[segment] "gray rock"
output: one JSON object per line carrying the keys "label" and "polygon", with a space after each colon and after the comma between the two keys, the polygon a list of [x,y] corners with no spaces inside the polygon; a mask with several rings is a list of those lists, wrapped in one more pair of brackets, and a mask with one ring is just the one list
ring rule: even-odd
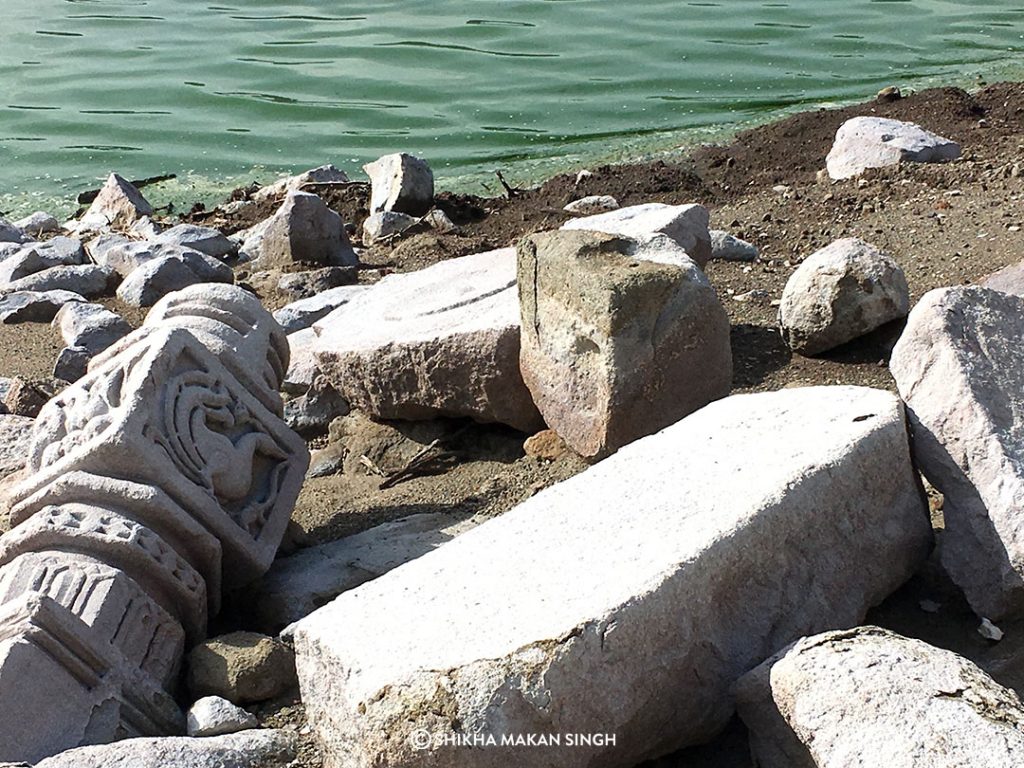
{"label": "gray rock", "polygon": [[379,211],[370,215],[363,223],[362,234],[362,244],[368,247],[378,241],[401,233],[418,223],[421,219],[395,211]]}
{"label": "gray rock", "polygon": [[301,299],[286,306],[273,313],[275,319],[282,327],[289,334],[310,326],[336,309],[346,304],[365,292],[368,286],[343,286],[329,289],[308,298]]}
{"label": "gray rock", "polygon": [[317,367],[351,405],[383,419],[425,420],[440,416],[469,417],[482,422],[501,422],[525,431],[534,431],[542,422],[519,371],[519,304],[516,294],[515,252],[512,248],[447,260],[417,272],[389,275],[356,298],[332,312],[312,327]]}
{"label": "gray rock", "polygon": [[318,377],[306,393],[288,400],[285,404],[284,419],[288,426],[301,434],[317,434],[325,432],[334,418],[345,415],[351,410],[348,402],[322,377]]}
{"label": "gray rock", "polygon": [[139,237],[146,240],[153,239],[159,236],[163,229],[162,225],[154,221],[148,216],[143,216],[132,225],[128,231],[134,237]]}
{"label": "gray rock", "polygon": [[131,326],[119,315],[98,304],[75,302],[63,306],[53,320],[53,325],[59,329],[63,341],[69,347],[84,347],[91,356],[102,351],[131,332]]}
{"label": "gray rock", "polygon": [[906,316],[909,309],[909,292],[904,272],[891,257],[863,241],[855,238],[843,238],[809,256],[790,277],[783,292],[779,314],[783,335],[792,349],[801,354],[810,356],[827,351],[859,337],[893,320]]}
{"label": "gray rock", "polygon": [[1014,768],[1024,763],[1024,707],[1015,693],[999,685],[975,665],[957,654],[874,627],[831,632],[800,640],[741,679],[736,689],[738,708],[751,733],[751,746],[761,768],[848,768],[852,766],[926,766],[930,768]]}
{"label": "gray rock", "polygon": [[295,554],[276,560],[268,573],[246,593],[246,604],[251,607],[251,616],[256,625],[267,632],[278,633],[286,626],[298,621],[342,594],[432,551],[479,524],[479,518],[459,520],[446,512],[414,515],[380,525],[358,534],[302,550]]}
{"label": "gray rock", "polygon": [[290,295],[296,300],[316,297],[334,288],[353,285],[358,282],[358,269],[352,266],[344,267],[333,266],[314,270],[308,270],[282,275],[277,284],[277,290]]}
{"label": "gray rock", "polygon": [[89,363],[94,355],[86,347],[71,346],[62,348],[54,364],[52,373],[54,377],[69,382],[74,382],[86,375]]}
{"label": "gray rock", "polygon": [[894,165],[903,162],[939,162],[957,159],[962,151],[957,143],[926,130],[917,124],[878,117],[860,116],[846,121],[838,130],[832,147],[826,159],[828,174],[833,179],[840,180],[857,176],[869,168],[877,168]]}
{"label": "gray rock", "polygon": [[[330,764],[356,767],[378,765],[471,767],[632,765],[714,737],[734,713],[731,688],[738,678],[801,636],[853,624],[919,568],[931,547],[932,531],[910,458],[905,418],[899,399],[887,392],[851,387],[820,387],[732,397],[712,404],[661,432],[634,443],[575,477],[538,493],[520,506],[433,551],[345,594],[288,629],[295,642],[302,700]],[[457,744],[454,732],[477,734],[615,733],[615,742],[561,750],[492,748],[474,749]],[[410,745],[412,734],[422,729],[437,739],[419,752]]]}
{"label": "gray rock", "polygon": [[180,258],[189,253],[195,254],[200,252],[182,246],[151,241],[136,241],[127,240],[119,243],[113,242],[93,254],[93,259],[96,263],[112,268],[122,277],[126,277],[143,265],[165,256],[171,256]]}
{"label": "gray rock", "polygon": [[702,269],[711,256],[711,245],[709,229],[709,215],[707,209],[700,205],[686,205],[672,206],[659,203],[649,203],[619,209],[605,213],[573,219],[563,225],[562,230],[588,230],[626,237],[642,241],[658,235],[664,235],[675,241]]}
{"label": "gray rock", "polygon": [[240,733],[208,738],[174,737],[129,739],[111,744],[76,748],[39,762],[34,768],[244,768],[286,766],[297,757],[297,737],[292,733],[282,730],[253,730]]}
{"label": "gray rock", "polygon": [[51,322],[62,306],[69,302],[84,302],[85,298],[79,294],[68,291],[60,290],[41,293],[33,292],[19,292],[9,293],[0,297],[0,322],[7,324],[13,324],[25,322]]}
{"label": "gray rock", "polygon": [[241,251],[261,269],[285,268],[297,262],[331,266],[355,266],[359,262],[346,233],[343,220],[316,195],[303,192],[289,192],[281,206],[275,214],[252,230],[241,245]]}
{"label": "gray rock", "polygon": [[153,208],[136,187],[116,173],[112,173],[89,208],[80,220],[77,227],[79,231],[90,230],[127,229],[141,217],[153,215]]}
{"label": "gray rock", "polygon": [[14,226],[29,235],[38,237],[39,235],[52,233],[60,230],[60,223],[55,217],[45,212],[38,211],[14,223]]}
{"label": "gray rock", "polygon": [[753,262],[758,258],[759,252],[756,246],[721,230],[711,230],[711,260],[720,261]]}
{"label": "gray rock", "polygon": [[44,242],[30,244],[32,248],[52,266],[65,265],[80,265],[89,263],[89,258],[81,241],[71,237],[58,236]]}
{"label": "gray rock", "polygon": [[1021,512],[1024,508],[1024,344],[1024,298],[976,287],[959,287],[932,291],[924,295],[911,313],[905,330],[892,352],[890,370],[907,405],[913,427],[915,456],[922,472],[944,496],[945,529],[941,551],[943,565],[978,614],[994,620],[1024,612],[1024,528],[1021,524]]}
{"label": "gray rock", "polygon": [[174,245],[201,252],[216,259],[227,259],[237,255],[239,245],[231,240],[217,229],[189,224],[180,224],[163,232],[154,239],[156,243]]}
{"label": "gray rock", "polygon": [[24,243],[32,240],[22,230],[5,219],[0,216],[0,242],[12,242],[18,244]]}
{"label": "gray rock", "polygon": [[345,451],[341,445],[335,443],[311,452],[310,465],[306,475],[307,479],[312,479],[340,474],[344,469]]}
{"label": "gray rock", "polygon": [[187,683],[190,691],[197,697],[212,695],[222,697],[235,704],[256,703],[276,697],[295,686],[294,656],[286,646],[273,638],[250,632],[235,632],[204,641],[195,646],[188,656]]}
{"label": "gray rock", "polygon": [[0,262],[0,285],[4,285],[44,270],[60,266],[87,265],[88,258],[80,242],[74,238],[57,237],[45,243],[32,243]]}
{"label": "gray rock", "polygon": [[316,347],[318,336],[313,327],[287,334],[290,356],[290,361],[283,385],[284,391],[297,395],[302,395],[308,391],[319,372],[319,364],[316,358]]}
{"label": "gray rock", "polygon": [[92,261],[99,264],[103,264],[107,263],[107,252],[112,248],[130,243],[136,242],[119,233],[104,233],[88,241],[85,245],[85,249]]}
{"label": "gray rock", "polygon": [[186,721],[187,734],[191,737],[212,737],[236,733],[258,727],[258,720],[254,715],[224,699],[216,696],[208,696],[197,700],[187,712]]}
{"label": "gray rock", "polygon": [[437,232],[443,234],[455,232],[458,228],[445,212],[439,209],[435,208],[424,215],[420,220],[425,223]]}
{"label": "gray rock", "polygon": [[70,291],[86,298],[93,298],[111,295],[119,277],[111,268],[94,264],[54,266],[11,282],[2,287],[3,292],[37,292]]}
{"label": "gray rock", "polygon": [[8,259],[21,251],[25,247],[22,243],[6,242],[0,242],[0,261]]}
{"label": "gray rock", "polygon": [[422,216],[432,207],[434,195],[434,180],[432,171],[426,161],[405,153],[397,153],[384,156],[362,167],[371,180],[371,194],[370,209],[371,213],[393,211],[408,214],[412,216]]}
{"label": "gray rock", "polygon": [[140,307],[151,306],[168,294],[199,283],[232,283],[233,273],[230,267],[197,251],[183,251],[175,254],[164,255],[143,264],[128,274],[117,290],[117,297],[128,304]]}
{"label": "gray rock", "polygon": [[0,417],[0,479],[19,471],[25,466],[30,448],[31,433],[34,422],[34,418],[6,413],[2,413]]}
{"label": "gray rock", "polygon": [[1024,260],[1004,268],[990,275],[981,282],[984,287],[1010,294],[1024,297]]}
{"label": "gray rock", "polygon": [[564,206],[564,211],[580,215],[592,215],[615,210],[620,207],[618,202],[614,197],[606,195],[594,195],[585,197],[575,200]]}
{"label": "gray rock", "polygon": [[349,178],[344,172],[338,169],[332,164],[327,164],[304,172],[300,174],[282,179],[261,188],[252,196],[254,200],[259,201],[283,195],[290,191],[301,191],[304,186],[327,183],[335,184],[348,182]]}
{"label": "gray rock", "polygon": [[585,457],[603,457],[642,436],[654,433],[730,392],[732,377],[729,319],[705,275],[680,247],[661,235],[661,248],[598,232],[561,230],[530,236],[519,243],[518,280],[522,327],[520,363],[523,378],[546,423],[557,432],[571,449]]}

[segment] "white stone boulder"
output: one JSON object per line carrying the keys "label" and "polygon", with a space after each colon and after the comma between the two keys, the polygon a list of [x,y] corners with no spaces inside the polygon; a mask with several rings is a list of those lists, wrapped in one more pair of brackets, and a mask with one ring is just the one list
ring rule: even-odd
{"label": "white stone boulder", "polygon": [[1016,693],[1002,687],[972,663],[954,653],[872,626],[803,638],[741,679],[736,690],[739,713],[750,730],[752,749],[760,768],[849,768],[853,766],[945,768],[1016,768],[1024,763],[1024,708]]}
{"label": "white stone boulder", "polygon": [[197,251],[179,250],[145,262],[130,272],[117,289],[117,297],[127,304],[139,307],[151,306],[168,294],[199,283],[232,283],[234,278],[232,269],[221,262]]}
{"label": "white stone boulder", "polygon": [[362,167],[370,178],[371,188],[370,212],[375,213],[387,211],[394,211],[415,216],[422,216],[432,207],[434,195],[434,180],[432,171],[426,161],[405,153],[397,153],[384,156]]}
{"label": "white stone boulder", "polygon": [[251,730],[239,733],[209,738],[175,737],[127,739],[110,744],[76,748],[43,760],[36,764],[35,768],[255,768],[288,767],[297,756],[298,747],[296,734],[283,730]]}
{"label": "white stone boulder", "polygon": [[721,230],[711,230],[711,260],[719,261],[750,262],[756,261],[759,254],[757,247],[750,243]]}
{"label": "white stone boulder", "polygon": [[152,207],[135,185],[113,172],[108,178],[89,208],[79,221],[77,227],[79,231],[88,230],[127,229],[139,219],[154,214]]}
{"label": "white stone boulder", "polygon": [[39,292],[68,291],[76,293],[86,298],[96,298],[112,294],[118,280],[116,273],[111,268],[94,264],[62,265],[53,267],[31,274],[0,287],[1,292]]}
{"label": "white stone boulder", "polygon": [[96,303],[72,302],[63,306],[54,317],[53,324],[59,331],[66,347],[82,347],[94,356],[130,333],[132,328],[121,316]]}
{"label": "white stone boulder", "polygon": [[9,324],[28,322],[51,322],[61,307],[70,302],[84,302],[85,298],[79,294],[69,291],[60,290],[39,293],[29,291],[8,293],[0,297],[0,323]]}
{"label": "white stone boulder", "polygon": [[44,243],[33,243],[25,246],[15,253],[0,261],[0,285],[7,284],[44,270],[59,266],[84,265],[89,261],[80,242],[72,238],[57,237]]}
{"label": "white stone boulder", "polygon": [[358,534],[302,550],[288,557],[279,558],[247,595],[251,618],[262,631],[274,633],[312,613],[341,594],[355,588],[435,549],[477,526],[479,519],[455,520],[448,513],[429,513],[414,515],[380,525]]}
{"label": "white stone boulder", "polygon": [[189,709],[186,716],[186,725],[188,736],[195,737],[207,737],[220,736],[257,728],[258,720],[254,715],[223,698],[216,696],[206,696],[196,701]]}
{"label": "white stone boulder", "polygon": [[307,328],[336,309],[348,303],[368,290],[368,286],[339,286],[316,294],[308,298],[300,299],[287,305],[273,313],[275,319],[288,334]]}
{"label": "white stone boulder", "polygon": [[[629,766],[714,737],[734,712],[730,688],[739,677],[802,635],[854,625],[918,568],[929,552],[933,536],[910,456],[902,404],[891,393],[855,387],[820,387],[732,397],[712,404],[656,435],[637,441],[617,454],[437,549],[343,595],[286,631],[294,640],[302,699],[331,764],[353,768],[381,765],[455,768]],[[502,737],[565,734],[614,734],[616,739],[573,748],[500,747]],[[458,743],[458,734],[496,741],[495,747],[474,749]]]}
{"label": "white stone boulder", "polygon": [[520,321],[516,285],[516,251],[510,248],[447,260],[420,271],[387,276],[357,298],[334,311],[312,326],[317,364],[330,383],[353,405],[376,417],[386,419],[420,420],[443,416],[472,418],[481,422],[501,422],[524,431],[535,431],[541,421],[519,369]]}
{"label": "white stone boulder", "polygon": [[401,233],[418,223],[420,219],[406,214],[394,211],[381,211],[372,214],[363,221],[362,232],[362,244],[368,247],[379,241]]}
{"label": "white stone boulder", "polygon": [[1024,343],[1024,298],[983,288],[959,287],[927,292],[911,313],[906,328],[891,354],[890,370],[907,405],[913,429],[916,460],[923,474],[943,494],[945,527],[941,550],[942,563],[979,615],[995,620],[1007,615],[1024,613]]}
{"label": "white stone boulder", "polygon": [[658,203],[649,203],[619,209],[605,213],[573,219],[561,226],[565,230],[589,230],[641,240],[660,234],[667,236],[684,249],[693,261],[703,268],[711,256],[711,239],[709,229],[709,213],[704,206],[695,204],[674,206]]}
{"label": "white stone boulder", "polygon": [[596,232],[563,230],[532,235],[520,241],[518,256],[518,284],[522,324],[520,362],[523,378],[546,422],[574,451],[585,457],[604,457],[635,439],[654,433],[729,392],[733,374],[729,318],[705,275],[677,244],[661,234],[641,245],[630,239]]}
{"label": "white stone boulder", "polygon": [[10,243],[21,244],[32,240],[24,231],[4,218],[0,217],[0,243]]}
{"label": "white stone boulder", "polygon": [[782,295],[779,318],[784,338],[794,351],[807,356],[820,354],[857,338],[893,320],[906,316],[909,310],[909,290],[904,272],[892,257],[858,238],[845,238],[836,241],[808,257],[790,276]]}
{"label": "white stone boulder", "polygon": [[177,246],[198,251],[217,259],[229,259],[238,253],[238,244],[230,239],[217,229],[189,224],[179,224],[159,234],[153,239],[155,243]]}
{"label": "white stone boulder", "polygon": [[254,269],[285,268],[296,262],[328,266],[355,266],[359,261],[348,238],[342,218],[328,207],[320,197],[310,193],[293,191],[288,193],[283,203],[273,216],[251,229],[241,243],[240,254],[254,262]]}
{"label": "white stone boulder", "polygon": [[949,161],[958,158],[961,152],[960,144],[928,131],[917,124],[879,117],[862,116],[849,119],[838,130],[833,145],[826,158],[827,172],[832,179],[841,180],[857,176],[869,168],[879,168],[906,162],[924,163]]}
{"label": "white stone boulder", "polygon": [[307,185],[344,183],[349,181],[348,175],[331,164],[327,164],[306,171],[297,175],[280,179],[259,189],[253,196],[253,200],[260,201],[283,195],[290,191],[301,191]]}
{"label": "white stone boulder", "polygon": [[31,236],[37,237],[43,234],[48,234],[60,231],[60,222],[52,215],[42,211],[38,211],[22,219],[15,222],[14,226]]}

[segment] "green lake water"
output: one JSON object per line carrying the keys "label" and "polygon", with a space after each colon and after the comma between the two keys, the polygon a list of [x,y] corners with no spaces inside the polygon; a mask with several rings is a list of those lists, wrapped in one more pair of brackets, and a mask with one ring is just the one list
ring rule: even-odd
{"label": "green lake water", "polygon": [[944,0],[819,0],[694,2],[582,0],[403,0],[356,2],[255,0],[0,0],[0,210],[14,214],[59,205],[115,169],[131,179],[176,172],[180,179],[146,194],[156,201],[210,199],[239,183],[332,162],[358,177],[360,164],[400,149],[429,159],[442,187],[486,189],[499,167],[516,184],[597,162],[647,156],[714,137],[798,109],[863,99],[884,86],[919,87],[1019,77],[1024,65],[1024,6],[1019,2],[948,2]]}

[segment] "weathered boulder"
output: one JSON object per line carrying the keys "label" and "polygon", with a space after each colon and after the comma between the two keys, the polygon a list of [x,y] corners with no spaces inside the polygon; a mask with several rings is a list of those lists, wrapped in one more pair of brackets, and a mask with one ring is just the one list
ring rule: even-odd
{"label": "weathered boulder", "polygon": [[27,234],[18,227],[0,216],[0,242],[9,242],[19,244],[32,240]]}
{"label": "weathered boulder", "polygon": [[14,226],[29,235],[38,237],[40,235],[56,232],[60,230],[60,223],[54,216],[42,211],[38,211],[14,223]]}
{"label": "weathered boulder", "polygon": [[419,420],[440,416],[469,417],[482,422],[501,422],[525,431],[535,431],[541,419],[519,372],[519,308],[516,293],[515,250],[510,248],[448,260],[419,271],[388,276],[318,322],[312,327],[317,364],[330,383],[353,405],[379,418]]}
{"label": "weathered boulder", "polygon": [[219,261],[197,251],[182,250],[157,257],[142,264],[130,272],[117,289],[117,297],[127,304],[139,307],[151,306],[168,294],[201,283],[231,283],[234,278],[232,269]]}
{"label": "weathered boulder", "polygon": [[67,291],[76,293],[86,298],[94,298],[111,295],[119,279],[115,271],[109,267],[93,264],[55,266],[26,276],[7,284],[0,289],[4,292],[30,292],[43,293],[57,291]]}
{"label": "weathered boulder", "polygon": [[845,238],[836,241],[808,257],[790,276],[782,295],[779,317],[784,338],[794,351],[809,356],[827,351],[859,337],[891,321],[905,316],[909,310],[909,290],[904,272],[891,257],[863,241],[855,238]]}
{"label": "weathered boulder", "polygon": [[0,262],[0,284],[9,283],[52,267],[68,265],[84,265],[88,263],[88,259],[80,241],[65,237],[56,237],[44,243],[30,243],[16,253]]}
{"label": "weathered boulder", "polygon": [[573,201],[564,206],[562,210],[579,215],[592,215],[615,210],[620,207],[618,201],[614,197],[607,195],[596,195],[581,198]]}
{"label": "weathered boulder", "polygon": [[79,346],[68,346],[61,349],[54,364],[52,372],[54,377],[70,382],[74,382],[86,375],[89,363],[94,355],[86,348]]}
{"label": "weathered boulder", "polygon": [[122,277],[126,277],[142,266],[163,257],[170,256],[181,259],[187,254],[202,254],[197,250],[170,243],[160,243],[153,241],[127,241],[121,242],[113,241],[93,251],[92,257],[95,262],[113,269]]}
{"label": "weathered boulder", "polygon": [[1024,261],[1008,266],[988,276],[981,283],[984,287],[1010,294],[1024,297]]}
{"label": "weathered boulder", "polygon": [[[912,467],[902,405],[891,393],[854,387],[821,387],[733,397],[721,400],[556,486],[437,549],[347,593],[292,627],[302,699],[331,764],[357,768],[374,765],[458,767],[631,765],[713,737],[734,711],[730,688],[739,677],[800,636],[853,624],[914,572],[927,556],[932,538],[927,509]],[[500,748],[503,736],[568,733],[611,734],[616,739],[570,749]],[[474,750],[458,742],[458,734],[496,739],[497,746]]]}
{"label": "weathered boulder", "polygon": [[108,232],[99,235],[89,240],[85,243],[84,247],[90,259],[95,263],[102,264],[106,263],[106,253],[112,248],[130,243],[137,242],[132,240],[120,233],[112,233]]}
{"label": "weathered boulder", "polygon": [[98,304],[74,302],[63,306],[54,317],[53,324],[59,331],[62,339],[68,347],[83,347],[94,356],[131,332],[131,326],[119,315]]}
{"label": "weathered boulder", "polygon": [[84,302],[85,298],[79,294],[63,290],[39,293],[35,292],[15,292],[0,296],[0,322],[7,324],[13,324],[25,322],[51,322],[62,306],[69,302]]}
{"label": "weathered boulder", "polygon": [[217,696],[207,696],[196,701],[188,711],[186,717],[186,727],[188,735],[192,737],[208,737],[225,735],[258,728],[258,721],[255,716],[227,700]]}
{"label": "weathered boulder", "polygon": [[273,313],[275,319],[288,334],[307,328],[336,309],[348,303],[369,289],[365,286],[341,286],[326,290],[313,296],[296,301],[291,303]]}
{"label": "weathered boulder", "polygon": [[303,192],[289,192],[281,206],[274,215],[251,230],[242,243],[240,252],[254,262],[255,267],[265,269],[286,267],[296,262],[310,263],[328,266],[353,266],[358,264],[358,258],[350,243],[341,217],[329,208],[319,196]]}
{"label": "weathered boulder", "polygon": [[175,737],[155,738],[135,738],[104,745],[83,747],[67,751],[39,762],[34,768],[252,768],[257,765],[263,768],[290,765],[297,755],[297,739],[294,733],[283,730],[251,730],[240,733],[208,738]]}
{"label": "weathered boulder", "polygon": [[301,191],[303,187],[307,185],[344,183],[349,181],[348,175],[331,164],[327,164],[322,166],[308,170],[300,174],[280,179],[259,189],[253,196],[253,200],[260,201],[283,195],[290,191]]}
{"label": "weathered boulder", "polygon": [[364,220],[362,228],[362,244],[368,247],[378,241],[401,233],[419,222],[418,218],[395,211],[380,211],[372,214]]}
{"label": "weathered boulder", "polygon": [[198,251],[217,259],[227,259],[237,255],[239,245],[230,239],[217,229],[189,224],[180,224],[161,233],[154,238],[154,243],[171,245]]}
{"label": "weathered boulder", "polygon": [[235,632],[205,641],[195,646],[188,656],[187,685],[194,696],[219,696],[237,705],[265,701],[289,690],[295,683],[295,671],[293,654],[285,645],[270,637],[250,632]]}
{"label": "weathered boulder", "polygon": [[624,208],[596,215],[573,219],[563,225],[561,229],[574,230],[588,230],[626,237],[642,241],[655,235],[662,234],[673,240],[686,251],[690,258],[703,268],[711,256],[711,240],[709,230],[709,213],[704,206],[694,204],[674,206],[658,203],[649,203]]}
{"label": "weathered boulder", "polygon": [[306,392],[290,399],[285,403],[284,420],[289,427],[301,434],[314,435],[326,432],[330,424],[336,417],[348,414],[351,406],[322,376],[317,376]]}
{"label": "weathered boulder", "polygon": [[153,215],[153,208],[136,187],[116,173],[112,173],[109,177],[88,209],[78,222],[78,230],[86,230],[127,229],[141,217]]}
{"label": "weathered boulder", "polygon": [[801,639],[741,679],[736,688],[738,710],[751,732],[751,745],[760,768],[848,768],[852,766],[926,766],[930,768],[1013,768],[1024,763],[1024,707],[1016,694],[999,685],[975,665],[957,654],[874,627],[862,627]]}
{"label": "weathered boulder", "polygon": [[34,418],[4,412],[0,417],[0,479],[19,471],[25,466],[29,452],[31,432],[34,422]]}
{"label": "weathered boulder", "polygon": [[906,328],[893,351],[889,368],[907,405],[913,429],[915,454],[921,471],[944,496],[945,529],[941,551],[942,563],[978,614],[993,619],[1024,611],[1024,393],[1024,298],[983,288],[959,287],[932,291],[924,295],[910,315]]}
{"label": "weathered boulder", "polygon": [[759,252],[756,246],[721,230],[710,230],[711,242],[711,260],[724,261],[753,262],[758,258]]}
{"label": "weathered boulder", "polygon": [[434,180],[432,171],[426,161],[405,153],[397,153],[384,156],[362,167],[371,180],[371,193],[370,212],[394,211],[415,216],[422,216],[433,206],[434,188]]}
{"label": "weathered boulder", "polygon": [[833,145],[826,158],[827,172],[832,179],[841,180],[856,176],[868,169],[894,165],[904,162],[941,162],[959,158],[961,151],[959,144],[926,130],[917,124],[879,117],[862,116],[849,119],[838,129]]}
{"label": "weathered boulder", "polygon": [[246,603],[250,609],[249,617],[264,631],[275,633],[310,614],[343,593],[353,589],[435,549],[476,526],[480,521],[474,518],[458,520],[445,512],[414,515],[380,525],[358,534],[302,550],[290,556],[278,559],[267,573],[246,595]]}
{"label": "weathered boulder", "polygon": [[590,231],[556,231],[530,236],[519,243],[518,284],[522,325],[520,363],[523,378],[547,424],[557,432],[574,451],[585,457],[603,457],[632,441],[665,427],[730,392],[732,373],[729,319],[710,283],[693,261],[671,241],[665,240],[663,249],[639,247],[635,240]]}

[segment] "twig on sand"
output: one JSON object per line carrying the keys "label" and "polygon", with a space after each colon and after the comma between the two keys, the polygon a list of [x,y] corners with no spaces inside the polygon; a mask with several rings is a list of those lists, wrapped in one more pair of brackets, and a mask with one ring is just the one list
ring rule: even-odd
{"label": "twig on sand", "polygon": [[381,490],[389,488],[407,479],[414,477],[427,467],[437,461],[454,456],[452,452],[444,450],[440,448],[441,439],[436,439],[418,452],[404,467],[393,473],[380,483],[379,487]]}

